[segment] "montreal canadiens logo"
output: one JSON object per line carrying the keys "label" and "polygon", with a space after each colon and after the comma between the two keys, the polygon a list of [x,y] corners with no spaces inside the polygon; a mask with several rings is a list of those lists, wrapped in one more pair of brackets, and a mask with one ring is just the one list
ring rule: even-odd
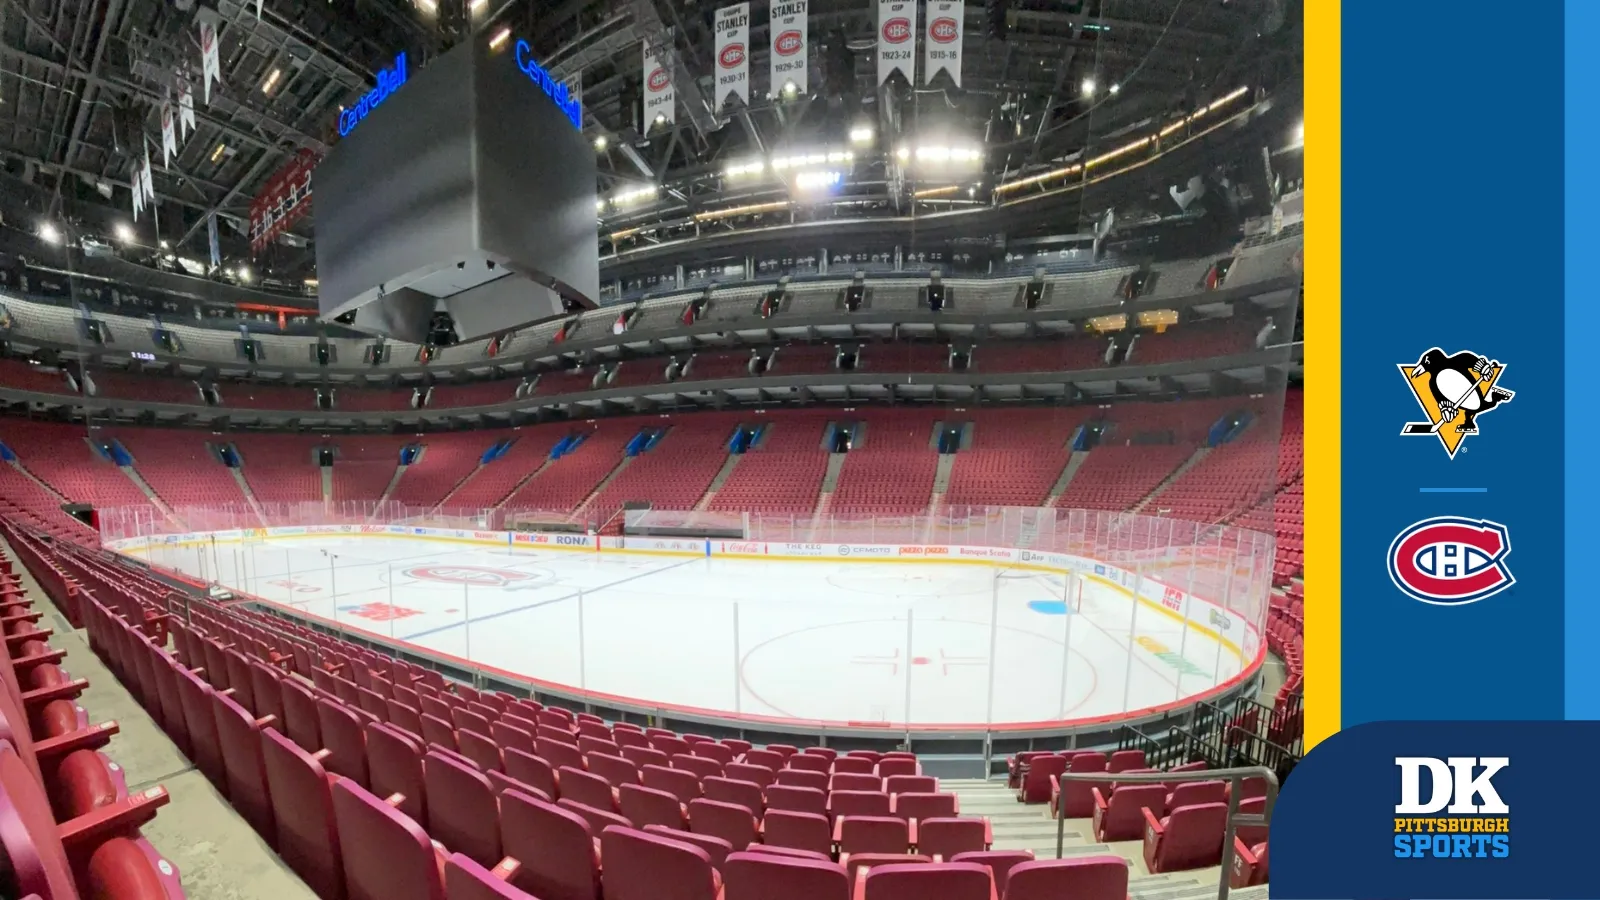
{"label": "montreal canadiens logo", "polygon": [[799,30],[791,30],[782,33],[778,36],[774,44],[775,51],[781,56],[791,56],[798,52],[802,49],[803,43]]}
{"label": "montreal canadiens logo", "polygon": [[911,28],[909,19],[901,17],[888,20],[882,27],[882,36],[885,41],[892,44],[902,43],[911,37]]}
{"label": "montreal canadiens logo", "polygon": [[743,43],[732,43],[725,47],[719,55],[720,65],[725,68],[738,67],[745,59],[745,48]]}
{"label": "montreal canadiens logo", "polygon": [[417,566],[406,570],[404,574],[418,580],[485,587],[503,587],[515,582],[520,582],[533,578],[530,574],[513,570],[484,567],[453,565]]}
{"label": "montreal canadiens logo", "polygon": [[647,80],[648,86],[651,91],[660,91],[666,88],[669,80],[668,75],[664,68],[658,68],[651,72]]}
{"label": "montreal canadiens logo", "polygon": [[1508,529],[1497,523],[1460,517],[1434,517],[1415,523],[1396,536],[1389,549],[1388,567],[1391,580],[1402,592],[1419,601],[1435,605],[1461,605],[1483,600],[1512,586],[1516,582],[1504,559],[1511,553]]}
{"label": "montreal canadiens logo", "polygon": [[952,18],[945,17],[934,20],[929,27],[929,35],[936,43],[950,43],[958,38],[958,23]]}

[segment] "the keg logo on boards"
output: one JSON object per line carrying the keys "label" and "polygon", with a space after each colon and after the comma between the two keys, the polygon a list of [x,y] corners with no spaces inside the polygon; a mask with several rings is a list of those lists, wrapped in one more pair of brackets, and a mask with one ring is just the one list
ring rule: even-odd
{"label": "the keg logo on boards", "polygon": [[894,44],[903,43],[911,37],[911,25],[909,19],[903,17],[891,18],[883,24],[882,31],[883,39],[888,43]]}
{"label": "the keg logo on boards", "polygon": [[745,48],[743,43],[733,43],[723,48],[719,55],[719,64],[724,68],[735,68],[745,61]]}
{"label": "the keg logo on boards", "polygon": [[[1422,859],[1503,858],[1510,856],[1509,807],[1501,798],[1492,780],[1509,765],[1509,757],[1394,757],[1394,763],[1400,771],[1400,802],[1393,807],[1393,853],[1396,858]],[[1423,800],[1424,771],[1430,784],[1427,800]]]}
{"label": "the keg logo on boards", "polygon": [[1425,519],[1408,527],[1395,537],[1389,548],[1388,567],[1391,580],[1403,593],[1421,602],[1433,605],[1461,605],[1486,599],[1514,585],[1515,579],[1505,561],[1511,550],[1508,529],[1499,523],[1463,517],[1444,516]]}
{"label": "the keg logo on boards", "polygon": [[669,82],[669,78],[668,74],[664,68],[658,67],[651,72],[647,80],[649,89],[654,92],[658,92],[667,88]]}
{"label": "the keg logo on boards", "polygon": [[791,56],[803,49],[803,42],[799,30],[790,30],[779,35],[774,44],[775,51],[781,56]]}
{"label": "the keg logo on boards", "polygon": [[953,18],[942,17],[935,20],[930,24],[929,35],[936,43],[950,43],[957,39],[959,30],[958,24]]}

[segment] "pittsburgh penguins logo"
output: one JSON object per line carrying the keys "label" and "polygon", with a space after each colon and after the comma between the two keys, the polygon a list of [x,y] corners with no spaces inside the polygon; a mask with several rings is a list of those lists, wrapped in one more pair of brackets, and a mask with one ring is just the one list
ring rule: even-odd
{"label": "pittsburgh penguins logo", "polygon": [[1497,385],[1507,366],[1472,351],[1464,351],[1448,356],[1439,348],[1433,348],[1424,353],[1415,364],[1397,364],[1427,418],[1425,422],[1408,422],[1400,433],[1404,436],[1437,436],[1450,458],[1454,457],[1467,436],[1478,434],[1478,417],[1513,398],[1514,392]]}

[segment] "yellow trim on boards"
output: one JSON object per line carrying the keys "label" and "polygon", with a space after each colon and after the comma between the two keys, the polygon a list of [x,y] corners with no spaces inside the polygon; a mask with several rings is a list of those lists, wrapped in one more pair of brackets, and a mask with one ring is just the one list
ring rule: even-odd
{"label": "yellow trim on boards", "polygon": [[1341,315],[1340,210],[1341,186],[1341,21],[1339,0],[1308,0],[1305,10],[1305,113],[1306,231],[1304,261],[1305,333],[1315,336],[1305,347],[1304,504],[1305,575],[1308,588],[1304,606],[1305,744],[1308,749],[1339,730],[1341,721],[1341,613],[1340,609],[1341,495]]}

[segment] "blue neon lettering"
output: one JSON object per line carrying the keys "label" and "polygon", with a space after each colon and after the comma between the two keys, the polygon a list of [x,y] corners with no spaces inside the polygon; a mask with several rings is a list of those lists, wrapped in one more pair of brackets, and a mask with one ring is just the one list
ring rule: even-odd
{"label": "blue neon lettering", "polygon": [[539,86],[556,104],[575,127],[582,130],[582,112],[581,101],[571,96],[569,87],[555,78],[536,61],[531,58],[531,48],[525,40],[520,39],[516,42],[514,54],[517,66],[534,84]]}
{"label": "blue neon lettering", "polygon": [[406,53],[402,51],[396,58],[393,65],[377,74],[377,86],[361,97],[355,105],[341,112],[338,123],[340,137],[346,136],[378,106],[387,99],[408,80]]}

